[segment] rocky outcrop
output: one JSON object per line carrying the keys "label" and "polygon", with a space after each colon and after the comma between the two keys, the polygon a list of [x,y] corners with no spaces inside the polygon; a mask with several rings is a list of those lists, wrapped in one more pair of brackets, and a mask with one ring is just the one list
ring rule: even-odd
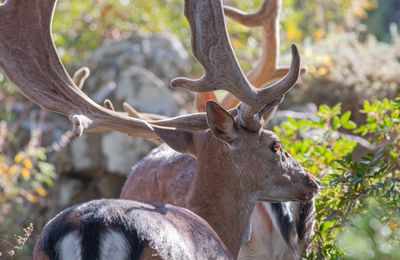
{"label": "rocky outcrop", "polygon": [[[168,88],[170,80],[175,77],[187,74],[187,70],[190,66],[187,53],[177,39],[169,35],[158,35],[144,36],[134,35],[121,41],[106,44],[95,50],[87,65],[91,69],[91,74],[83,87],[85,92],[96,102],[101,103],[106,99],[110,99],[113,103],[116,110],[122,110],[122,103],[127,102],[140,111],[172,116],[179,114],[184,101],[181,94],[172,91]],[[99,171],[127,176],[131,167],[152,149],[155,145],[143,139],[113,132],[85,135],[74,140],[71,145],[70,150],[73,171],[85,175],[90,175]]]}

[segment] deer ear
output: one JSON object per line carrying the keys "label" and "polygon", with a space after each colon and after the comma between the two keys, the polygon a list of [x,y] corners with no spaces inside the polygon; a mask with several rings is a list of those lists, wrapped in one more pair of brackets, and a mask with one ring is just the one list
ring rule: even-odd
{"label": "deer ear", "polygon": [[194,155],[195,153],[193,138],[193,133],[188,131],[176,129],[177,128],[158,127],[160,126],[152,126],[154,132],[169,146],[173,149],[179,152],[186,153],[190,153]]}
{"label": "deer ear", "polygon": [[217,103],[213,101],[207,101],[206,107],[207,121],[210,129],[215,137],[225,142],[230,144],[238,137],[239,133],[233,117],[222,107]]}

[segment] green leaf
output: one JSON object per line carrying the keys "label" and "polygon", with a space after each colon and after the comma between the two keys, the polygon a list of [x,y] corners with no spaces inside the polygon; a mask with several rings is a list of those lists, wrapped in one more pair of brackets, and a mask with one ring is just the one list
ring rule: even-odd
{"label": "green leaf", "polygon": [[273,126],[273,130],[278,136],[281,132],[281,129],[277,126]]}
{"label": "green leaf", "polygon": [[338,116],[334,116],[332,120],[332,129],[335,130],[339,128],[340,126],[340,120]]}
{"label": "green leaf", "polygon": [[331,113],[331,109],[326,105],[322,104],[324,105],[320,105],[319,109],[319,113],[320,112],[324,114],[329,115]]}
{"label": "green leaf", "polygon": [[340,113],[341,111],[341,103],[339,103],[335,105],[331,110],[334,115],[336,115]]}
{"label": "green leaf", "polygon": [[341,124],[344,125],[349,119],[351,115],[351,111],[347,111],[340,116]]}
{"label": "green leaf", "polygon": [[38,168],[40,173],[46,175],[50,177],[55,177],[55,169],[54,165],[44,162],[38,162],[37,165]]}
{"label": "green leaf", "polygon": [[344,124],[342,124],[342,127],[346,129],[355,129],[357,127],[356,123],[350,120],[348,121]]}
{"label": "green leaf", "polygon": [[363,107],[366,112],[370,111],[371,107],[370,102],[369,104],[368,100],[364,100],[363,105]]}
{"label": "green leaf", "polygon": [[390,103],[388,99],[386,98],[385,97],[382,101],[385,106],[388,107],[390,106]]}

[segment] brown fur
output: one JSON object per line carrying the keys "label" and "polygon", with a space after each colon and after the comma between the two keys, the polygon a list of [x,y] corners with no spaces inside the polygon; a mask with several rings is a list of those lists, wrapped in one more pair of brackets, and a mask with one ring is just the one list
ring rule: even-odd
{"label": "brown fur", "polygon": [[67,221],[74,224],[75,226],[79,226],[81,223],[80,219],[75,215],[77,214],[71,213],[67,215],[66,218]]}
{"label": "brown fur", "polygon": [[162,259],[157,253],[155,250],[149,247],[148,247],[146,248],[145,248],[140,256],[139,260],[162,260]]}
{"label": "brown fur", "polygon": [[[299,200],[307,200],[319,187],[289,155],[282,153],[281,159],[289,163],[286,170],[280,168],[276,155],[271,154],[270,146],[277,138],[273,133],[263,130],[256,133],[249,132],[244,129],[236,128],[239,137],[230,145],[221,140],[217,139],[211,131],[193,133],[193,148],[198,161],[188,162],[178,165],[182,159],[178,156],[167,156],[167,148],[161,148],[161,154],[151,153],[148,160],[136,166],[135,174],[131,174],[122,191],[121,198],[145,201],[151,200],[172,203],[189,209],[208,221],[224,242],[234,256],[238,255],[242,240],[252,212],[258,199],[270,199],[274,201]],[[152,163],[152,157],[156,157],[160,159],[155,161],[156,165]]]}
{"label": "brown fur", "polygon": [[[121,196],[122,198],[139,200],[144,201],[153,200],[160,201],[164,203],[170,203],[186,207],[192,207],[188,204],[189,192],[195,172],[197,165],[197,161],[190,155],[176,153],[165,145],[162,145],[154,150],[139,163],[134,168],[124,186]],[[267,211],[268,203],[258,202],[252,213],[250,222],[252,228],[250,240],[242,245],[238,259],[274,259],[273,255],[284,257],[278,259],[285,259],[285,257],[292,259],[292,255],[285,241],[281,237],[279,227],[274,224],[272,220],[272,215]],[[299,256],[303,253],[308,246],[312,235],[314,222],[312,213],[305,227],[306,233],[303,238],[297,238],[297,234],[292,234],[294,246]],[[299,211],[297,208],[297,203],[292,203],[294,206],[292,214],[295,220],[299,217]],[[156,174],[159,186],[153,190],[151,182],[146,182],[150,179],[154,179]],[[159,196],[159,189],[164,191],[163,196]],[[220,226],[225,219],[221,218]],[[295,228],[293,228],[291,233],[295,232]],[[228,231],[230,226],[225,226]],[[147,192],[142,194],[142,190]],[[217,216],[211,216],[210,217],[217,218]],[[216,196],[221,194],[217,192]]]}

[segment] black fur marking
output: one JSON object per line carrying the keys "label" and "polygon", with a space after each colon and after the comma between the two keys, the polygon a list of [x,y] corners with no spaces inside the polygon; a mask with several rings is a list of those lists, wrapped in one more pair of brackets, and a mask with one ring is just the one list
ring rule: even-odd
{"label": "black fur marking", "polygon": [[100,241],[100,235],[104,228],[101,222],[101,219],[99,219],[94,216],[91,216],[82,220],[82,225],[80,231],[80,235],[82,240],[81,244],[82,248],[82,259],[91,259],[95,260],[99,259]]}
{"label": "black fur marking", "polygon": [[299,217],[296,224],[296,229],[298,236],[298,238],[300,241],[304,239],[304,237],[306,229],[306,225],[310,219],[311,216],[310,216],[313,212],[313,202],[306,202],[300,204],[300,210]]}
{"label": "black fur marking", "polygon": [[40,240],[43,241],[41,248],[46,255],[51,259],[49,260],[56,260],[60,258],[59,253],[56,247],[58,242],[66,235],[71,232],[77,228],[76,223],[71,223],[73,222],[68,221],[68,215],[72,212],[73,208],[69,208],[62,212],[53,219],[46,227],[47,230],[50,230],[50,232],[44,232],[45,236]]}
{"label": "black fur marking", "polygon": [[[307,228],[310,228],[309,224],[313,222],[314,206],[314,201],[306,202],[299,203],[299,215],[293,219],[291,211],[285,203],[271,203],[271,208],[274,214],[274,217],[277,221],[279,227],[280,233],[282,237],[294,255],[296,255],[296,246],[298,242],[308,242],[304,240],[307,233]],[[297,241],[292,241],[290,234],[295,231],[297,235]]]}
{"label": "black fur marking", "polygon": [[286,208],[285,204],[281,203],[271,203],[271,208],[274,213],[276,219],[279,227],[280,233],[282,237],[287,244],[290,250],[294,252],[294,244],[292,240],[291,242],[290,236],[293,226],[293,222],[290,214],[290,210]]}
{"label": "black fur marking", "polygon": [[104,200],[101,200],[86,204],[79,208],[80,217],[84,225],[81,231],[82,239],[82,252],[83,259],[98,259],[99,257],[101,239],[101,235],[109,229],[121,232],[127,241],[130,247],[130,260],[138,260],[144,248],[148,246],[148,241],[142,239],[136,229],[134,223],[135,219],[129,218],[129,214],[127,214],[132,208],[136,208],[138,207],[128,205],[130,203],[119,203],[116,201]]}

